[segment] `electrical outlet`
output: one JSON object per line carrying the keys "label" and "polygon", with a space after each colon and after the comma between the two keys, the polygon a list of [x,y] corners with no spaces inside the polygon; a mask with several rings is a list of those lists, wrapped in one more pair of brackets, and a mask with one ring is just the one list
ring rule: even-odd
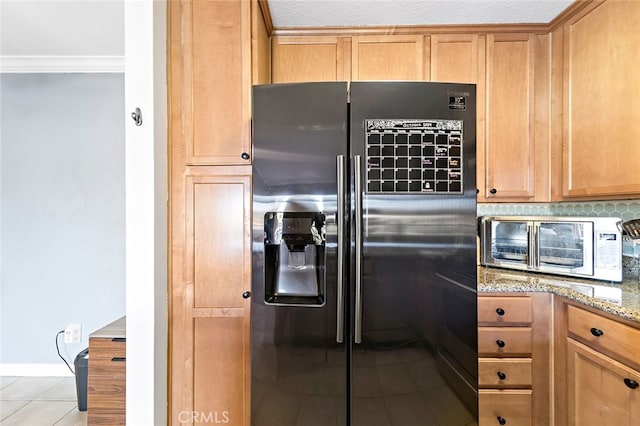
{"label": "electrical outlet", "polygon": [[64,342],[67,344],[80,343],[81,339],[81,324],[69,324],[64,331]]}

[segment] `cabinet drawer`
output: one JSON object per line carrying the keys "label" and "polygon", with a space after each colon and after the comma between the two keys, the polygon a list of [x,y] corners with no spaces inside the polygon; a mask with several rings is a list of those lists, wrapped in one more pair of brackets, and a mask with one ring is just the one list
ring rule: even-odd
{"label": "cabinet drawer", "polygon": [[489,388],[511,388],[515,387],[524,388],[531,387],[532,383],[532,362],[531,358],[504,358],[500,359],[490,358],[480,358],[478,365],[478,381],[480,387]]}
{"label": "cabinet drawer", "polygon": [[618,356],[640,366],[640,351],[637,350],[640,345],[640,330],[634,328],[573,306],[568,306],[567,316],[568,318],[568,332],[594,348],[610,354],[614,356]]}
{"label": "cabinet drawer", "polygon": [[124,357],[101,358],[95,359],[90,356],[88,366],[88,372],[89,376],[125,376],[126,372],[126,361]]}
{"label": "cabinet drawer", "polygon": [[532,306],[532,298],[529,296],[516,296],[512,297],[494,296],[480,296],[478,299],[478,324],[504,325],[515,324],[529,324],[533,321]]}
{"label": "cabinet drawer", "polygon": [[90,376],[88,379],[88,409],[90,413],[96,410],[124,410],[126,398],[126,380],[124,377],[120,378],[106,377],[98,377]]}
{"label": "cabinet drawer", "polygon": [[93,359],[104,359],[108,358],[110,359],[114,357],[123,358],[126,356],[126,343],[125,339],[119,338],[89,338],[89,362]]}
{"label": "cabinet drawer", "polygon": [[478,349],[479,355],[494,356],[510,356],[515,355],[530,356],[532,351],[532,329],[529,327],[479,327],[478,332]]}
{"label": "cabinet drawer", "polygon": [[116,411],[112,410],[107,411],[95,410],[93,412],[89,412],[87,416],[87,425],[96,425],[119,426],[124,426],[126,423],[126,414],[124,410],[120,410]]}
{"label": "cabinet drawer", "polygon": [[[522,426],[525,425],[532,425],[532,390],[479,390],[479,425],[497,425],[501,424]],[[499,420],[504,418],[504,423]]]}

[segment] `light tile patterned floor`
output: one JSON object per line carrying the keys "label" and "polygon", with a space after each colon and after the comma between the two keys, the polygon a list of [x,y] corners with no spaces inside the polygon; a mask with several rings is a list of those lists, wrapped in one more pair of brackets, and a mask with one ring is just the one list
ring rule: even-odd
{"label": "light tile patterned floor", "polygon": [[75,378],[71,377],[0,377],[0,425],[57,426],[86,426],[86,411],[80,412],[77,406]]}

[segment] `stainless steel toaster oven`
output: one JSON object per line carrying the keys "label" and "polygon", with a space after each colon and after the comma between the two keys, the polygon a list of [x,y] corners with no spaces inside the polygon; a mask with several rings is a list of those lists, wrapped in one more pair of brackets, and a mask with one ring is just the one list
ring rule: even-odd
{"label": "stainless steel toaster oven", "polygon": [[622,240],[621,219],[614,217],[581,217],[487,216],[480,218],[481,261],[483,265],[548,273],[617,282],[622,281]]}

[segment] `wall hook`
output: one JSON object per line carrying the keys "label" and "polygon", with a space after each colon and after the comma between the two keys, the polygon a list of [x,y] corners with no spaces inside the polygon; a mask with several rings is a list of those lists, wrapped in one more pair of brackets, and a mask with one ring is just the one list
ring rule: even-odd
{"label": "wall hook", "polygon": [[143,121],[142,118],[142,116],[141,109],[137,107],[134,112],[131,113],[131,116],[137,126],[141,126]]}

